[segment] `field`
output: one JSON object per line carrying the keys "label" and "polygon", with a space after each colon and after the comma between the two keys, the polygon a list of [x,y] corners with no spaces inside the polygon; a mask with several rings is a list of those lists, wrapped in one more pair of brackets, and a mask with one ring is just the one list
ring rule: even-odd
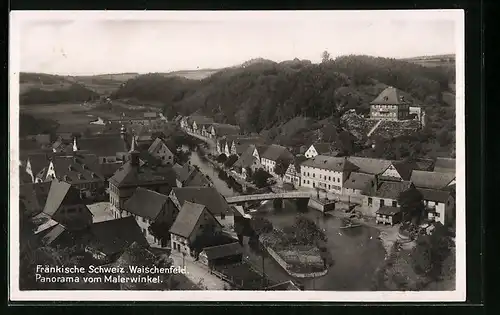
{"label": "field", "polygon": [[89,113],[89,109],[79,104],[71,103],[73,104],[45,104],[25,106],[21,106],[20,111],[21,114],[29,114],[36,118],[49,119],[54,120],[61,124],[86,125],[91,121],[97,120],[95,116]]}
{"label": "field", "polygon": [[222,69],[203,69],[199,70],[188,70],[178,71],[167,73],[161,74],[167,77],[183,77],[187,79],[194,80],[201,80],[208,77],[217,72],[221,70]]}

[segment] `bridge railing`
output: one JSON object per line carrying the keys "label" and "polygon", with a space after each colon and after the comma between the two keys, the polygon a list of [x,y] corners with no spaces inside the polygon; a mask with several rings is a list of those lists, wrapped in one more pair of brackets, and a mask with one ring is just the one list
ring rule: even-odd
{"label": "bridge railing", "polygon": [[305,198],[310,198],[310,193],[306,192],[288,192],[284,193],[274,193],[264,194],[246,195],[230,197],[227,197],[226,200],[229,203],[242,202],[246,201],[261,200],[282,199]]}

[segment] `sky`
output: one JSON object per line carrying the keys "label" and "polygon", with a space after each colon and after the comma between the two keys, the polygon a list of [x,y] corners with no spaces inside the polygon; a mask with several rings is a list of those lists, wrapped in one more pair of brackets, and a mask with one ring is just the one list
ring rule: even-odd
{"label": "sky", "polygon": [[359,54],[397,58],[456,53],[456,19],[450,15],[422,14],[415,18],[402,14],[339,15],[326,12],[319,16],[288,11],[293,13],[240,15],[229,13],[214,15],[157,15],[152,16],[142,15],[117,16],[103,15],[83,18],[74,14],[52,16],[32,15],[28,18],[20,19],[16,25],[19,51],[19,71],[75,75],[135,72],[141,73],[228,67],[254,58],[264,58],[279,62],[296,58],[319,62],[323,51],[327,50],[332,57],[348,54]]}

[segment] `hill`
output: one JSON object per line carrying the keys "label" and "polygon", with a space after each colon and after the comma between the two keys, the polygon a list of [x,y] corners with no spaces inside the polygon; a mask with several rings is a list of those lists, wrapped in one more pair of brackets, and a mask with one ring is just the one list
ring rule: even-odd
{"label": "hill", "polygon": [[[343,126],[340,117],[346,112],[352,109],[359,114],[366,114],[369,109],[369,104],[386,86],[394,86],[403,92],[410,101],[427,109],[431,136],[443,130],[454,130],[454,105],[452,101],[455,73],[444,66],[428,67],[403,60],[366,56],[353,55],[340,57],[322,64],[313,64],[307,61],[295,60],[278,63],[261,59],[255,59],[245,63],[242,66],[222,69],[201,80],[191,80],[176,76],[167,76],[160,74],[140,75],[128,81],[111,95],[112,99],[134,99],[138,102],[155,102],[162,105],[166,116],[178,114],[186,115],[197,112],[214,117],[215,121],[240,125],[244,132],[259,132],[278,142],[294,144],[302,137],[307,137],[307,142],[318,138],[318,131],[326,126],[315,123],[326,120],[335,124],[334,129],[348,130],[350,126]],[[443,146],[448,146],[450,136],[443,136]],[[288,121],[292,126],[296,123],[298,127],[288,128]]]}
{"label": "hill", "polygon": [[434,67],[440,67],[455,68],[455,54],[443,54],[445,55],[422,56],[410,58],[405,58],[401,60],[418,64],[423,66]]}

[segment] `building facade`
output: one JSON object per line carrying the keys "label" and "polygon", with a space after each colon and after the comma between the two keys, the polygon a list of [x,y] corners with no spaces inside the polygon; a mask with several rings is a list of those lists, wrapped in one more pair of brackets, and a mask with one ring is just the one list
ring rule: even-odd
{"label": "building facade", "polygon": [[379,95],[375,100],[371,102],[370,111],[370,117],[374,119],[387,120],[394,121],[405,120],[409,118],[409,110],[410,104],[401,93],[397,88],[389,87],[382,91]]}

